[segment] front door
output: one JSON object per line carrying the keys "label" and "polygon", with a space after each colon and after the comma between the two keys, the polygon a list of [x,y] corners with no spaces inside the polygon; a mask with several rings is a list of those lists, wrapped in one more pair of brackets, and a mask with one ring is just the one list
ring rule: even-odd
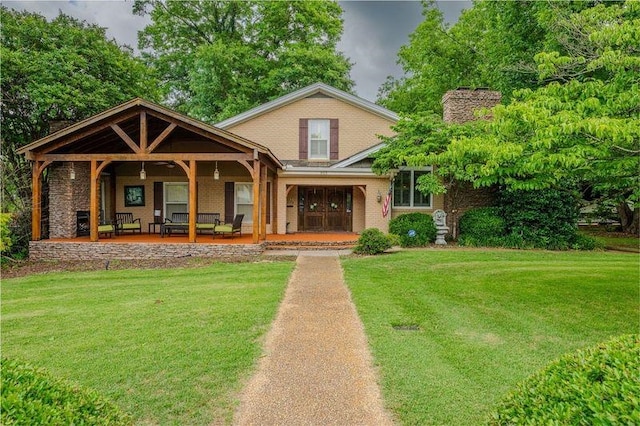
{"label": "front door", "polygon": [[299,231],[316,232],[351,231],[352,227],[352,187],[347,187],[339,186],[337,187],[300,187],[298,192],[299,196],[298,204],[299,226]]}

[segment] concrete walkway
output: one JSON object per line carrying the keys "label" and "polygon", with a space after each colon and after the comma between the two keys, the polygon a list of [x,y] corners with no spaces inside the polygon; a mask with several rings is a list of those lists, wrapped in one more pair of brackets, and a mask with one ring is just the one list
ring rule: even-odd
{"label": "concrete walkway", "polygon": [[266,355],[262,358],[257,372],[247,385],[241,397],[241,403],[234,420],[235,425],[392,425],[391,416],[384,410],[363,328],[344,282],[339,258],[335,251],[300,253],[283,301],[265,343]]}

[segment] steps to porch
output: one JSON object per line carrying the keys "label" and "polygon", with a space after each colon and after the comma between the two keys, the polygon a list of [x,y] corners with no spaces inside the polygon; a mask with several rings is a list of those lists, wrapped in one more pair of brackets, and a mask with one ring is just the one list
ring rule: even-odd
{"label": "steps to porch", "polygon": [[294,240],[278,241],[271,241],[267,240],[264,244],[265,251],[275,252],[289,250],[305,251],[328,250],[350,250],[355,247],[357,240],[333,241],[318,241],[298,240],[292,239]]}

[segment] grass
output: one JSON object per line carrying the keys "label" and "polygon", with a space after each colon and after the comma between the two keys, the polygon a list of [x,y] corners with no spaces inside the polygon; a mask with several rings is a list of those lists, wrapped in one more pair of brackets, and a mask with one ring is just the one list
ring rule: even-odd
{"label": "grass", "polygon": [[139,424],[211,424],[230,423],[237,395],[261,351],[261,339],[272,321],[294,263],[290,262],[264,262],[260,263],[215,264],[205,268],[161,270],[134,270],[58,273],[3,280],[1,315],[3,357],[22,359],[62,377],[96,390],[113,401]]}
{"label": "grass", "polygon": [[381,378],[386,405],[403,425],[483,424],[498,401],[519,382],[565,353],[606,340],[611,336],[638,332],[640,290],[639,281],[638,256],[634,254],[490,250],[420,250],[363,258],[343,259],[345,277],[364,325]]}
{"label": "grass", "polygon": [[616,249],[628,251],[640,252],[640,239],[636,236],[612,232],[608,232],[602,227],[595,227],[582,227],[581,232],[596,239],[602,246],[612,249]]}

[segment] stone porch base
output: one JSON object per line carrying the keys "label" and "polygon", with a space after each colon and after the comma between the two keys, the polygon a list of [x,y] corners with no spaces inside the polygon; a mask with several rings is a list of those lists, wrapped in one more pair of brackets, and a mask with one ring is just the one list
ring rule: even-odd
{"label": "stone porch base", "polygon": [[264,250],[264,243],[258,244],[219,244],[165,243],[161,244],[155,243],[140,243],[78,242],[41,240],[42,241],[30,241],[29,246],[29,258],[33,260],[101,260],[124,259],[156,259],[186,257],[217,257],[240,256],[254,256],[262,254]]}

